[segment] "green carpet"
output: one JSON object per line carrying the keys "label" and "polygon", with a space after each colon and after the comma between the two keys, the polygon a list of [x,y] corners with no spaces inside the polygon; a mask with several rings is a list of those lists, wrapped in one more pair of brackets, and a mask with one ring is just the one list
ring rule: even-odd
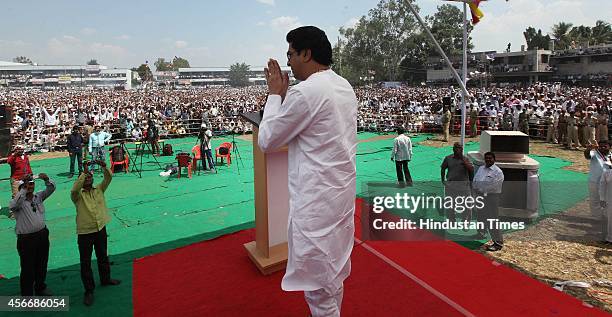
{"label": "green carpet", "polygon": [[[82,285],[80,279],[74,207],[68,195],[74,180],[66,178],[70,159],[62,158],[33,161],[31,165],[35,173],[46,172],[57,184],[57,190],[45,203],[51,243],[47,283],[54,293],[70,296],[72,300],[70,314],[61,314],[75,316],[124,316],[132,314],[131,277],[133,259],[172,249],[254,226],[252,143],[236,139],[244,166],[235,157],[231,166],[218,166],[218,174],[201,173],[188,180],[185,170],[181,179],[159,177],[160,170],[151,157],[145,154],[142,179],[135,173],[116,173],[106,195],[113,219],[108,227],[112,276],[124,282],[118,287],[96,289],[96,302],[92,308],[82,306]],[[560,169],[570,163],[559,159],[533,156],[541,165],[543,211],[548,214],[565,209],[586,197],[586,175]],[[4,277],[0,282],[0,295],[18,295],[19,258],[15,247],[14,221],[7,218],[7,206],[10,199],[10,186],[8,181],[0,182],[0,201],[3,207],[0,213],[0,272]],[[357,157],[357,196],[365,195],[365,183],[372,181],[395,182],[395,165],[390,161],[391,139],[359,143]],[[438,181],[440,161],[452,152],[451,147],[439,148],[414,145],[414,159],[409,166],[415,181]],[[190,138],[170,140],[175,150],[190,151],[197,140]],[[570,195],[560,181],[582,183]],[[372,133],[358,133],[358,140],[365,140],[379,135]],[[432,136],[425,134],[412,137],[413,145]],[[159,157],[162,167],[175,161],[173,157]],[[3,163],[0,167],[0,175],[9,176],[9,166]],[[478,143],[468,143],[466,151],[478,150]],[[213,146],[232,139],[214,139]],[[36,313],[42,317],[54,313]],[[42,182],[37,182],[37,189],[41,189]],[[92,266],[96,276],[95,262]]]}

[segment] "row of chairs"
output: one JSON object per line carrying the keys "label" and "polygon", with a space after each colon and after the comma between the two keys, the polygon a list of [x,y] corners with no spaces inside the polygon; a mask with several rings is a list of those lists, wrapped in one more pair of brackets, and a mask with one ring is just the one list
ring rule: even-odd
{"label": "row of chairs", "polygon": [[[192,179],[192,170],[197,170],[197,164],[199,160],[203,160],[205,159],[202,155],[201,150],[199,145],[196,145],[192,148],[191,153],[193,157],[186,153],[180,153],[175,157],[178,161],[178,179],[181,175],[181,171],[182,167],[187,168],[188,172],[188,177]],[[220,157],[222,165],[224,158],[227,162],[227,166],[231,166],[231,157],[232,143],[228,142],[225,142],[215,149],[215,166],[217,163]]]}
{"label": "row of chairs", "polygon": [[[199,160],[205,159],[202,155],[201,150],[199,145],[195,145],[191,150],[193,157],[187,153],[181,153],[177,154],[176,158],[178,162],[178,179],[181,175],[181,170],[184,166],[188,171],[188,177],[192,179],[192,170],[197,170],[197,164]],[[225,142],[215,149],[215,165],[220,157],[222,165],[225,158],[228,166],[231,166],[231,157],[232,143],[228,142]],[[114,173],[114,169],[116,165],[122,166],[125,173],[127,173],[129,169],[129,154],[125,153],[123,161],[113,161],[112,153],[110,153],[111,173]]]}

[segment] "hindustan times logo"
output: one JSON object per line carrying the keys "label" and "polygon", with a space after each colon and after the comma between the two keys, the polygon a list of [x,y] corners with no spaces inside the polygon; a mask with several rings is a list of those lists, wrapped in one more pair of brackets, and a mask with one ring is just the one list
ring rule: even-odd
{"label": "hindustan times logo", "polygon": [[485,196],[433,196],[422,193],[416,196],[405,193],[396,193],[396,196],[375,196],[373,199],[372,211],[378,214],[382,213],[385,209],[397,209],[406,210],[413,214],[420,209],[438,209],[453,210],[457,213],[462,213],[467,210],[478,209],[483,209],[485,205]]}

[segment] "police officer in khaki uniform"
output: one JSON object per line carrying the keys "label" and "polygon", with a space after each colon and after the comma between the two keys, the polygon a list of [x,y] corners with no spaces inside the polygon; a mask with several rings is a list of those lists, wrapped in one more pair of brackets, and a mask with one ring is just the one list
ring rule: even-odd
{"label": "police officer in khaki uniform", "polygon": [[567,145],[566,134],[567,136],[567,115],[564,109],[562,109],[559,114],[558,119],[557,130],[558,128],[558,141],[566,145]]}
{"label": "police officer in khaki uniform", "polygon": [[477,128],[478,114],[478,110],[476,106],[474,105],[473,104],[470,108],[470,125],[471,137],[476,137],[477,135]]}
{"label": "police officer in khaki uniform", "polygon": [[575,149],[579,146],[578,141],[578,128],[576,125],[577,116],[574,112],[570,112],[570,114],[567,120],[567,148],[570,149]]}
{"label": "police officer in khaki uniform", "polygon": [[522,112],[519,115],[519,130],[524,133],[528,135],[529,135],[529,124],[528,119],[529,121],[529,115],[527,114],[527,110],[525,107]]}
{"label": "police officer in khaki uniform", "polygon": [[596,139],[595,130],[597,123],[596,119],[592,115],[593,111],[593,107],[587,107],[587,111],[585,115],[584,122],[585,127],[584,128],[584,134],[585,144],[583,144],[587,147],[596,145]]}
{"label": "police officer in khaki uniform", "polygon": [[443,141],[448,143],[450,134],[450,129],[451,113],[448,107],[444,107],[444,108],[441,121],[442,121],[443,131]]}
{"label": "police officer in khaki uniform", "polygon": [[502,130],[505,131],[512,131],[513,129],[513,117],[509,109],[506,109],[503,115],[502,122]]}
{"label": "police officer in khaki uniform", "polygon": [[557,143],[556,134],[555,118],[551,110],[549,109],[548,109],[545,114],[545,118],[547,126],[547,133],[546,142],[549,143]]}
{"label": "police officer in khaki uniform", "polygon": [[609,139],[608,134],[608,114],[603,110],[605,109],[601,109],[598,116],[597,117],[597,140],[607,140]]}
{"label": "police officer in khaki uniform", "polygon": [[578,137],[579,145],[577,146],[585,147],[587,143],[586,144],[586,139],[584,138],[585,134],[585,113],[583,112],[577,112],[577,114],[576,125],[578,129],[577,134],[578,134],[577,139]]}

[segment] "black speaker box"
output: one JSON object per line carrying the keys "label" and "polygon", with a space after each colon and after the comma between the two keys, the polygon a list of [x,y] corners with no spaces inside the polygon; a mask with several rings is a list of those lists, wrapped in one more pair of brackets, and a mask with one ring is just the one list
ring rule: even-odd
{"label": "black speaker box", "polygon": [[11,143],[10,126],[12,122],[12,113],[6,105],[0,104],[0,157],[7,157],[11,150]]}

